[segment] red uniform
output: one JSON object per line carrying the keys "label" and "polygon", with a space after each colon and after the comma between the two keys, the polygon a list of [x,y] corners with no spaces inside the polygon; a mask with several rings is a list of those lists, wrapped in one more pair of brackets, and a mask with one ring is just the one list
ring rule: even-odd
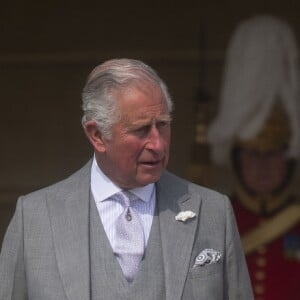
{"label": "red uniform", "polygon": [[[300,224],[295,227],[267,245],[263,245],[260,249],[250,254],[246,257],[254,294],[256,300],[300,300]],[[236,201],[233,200],[232,203],[241,236],[258,226],[262,222],[267,221],[267,219],[256,215],[250,212],[243,207]]]}

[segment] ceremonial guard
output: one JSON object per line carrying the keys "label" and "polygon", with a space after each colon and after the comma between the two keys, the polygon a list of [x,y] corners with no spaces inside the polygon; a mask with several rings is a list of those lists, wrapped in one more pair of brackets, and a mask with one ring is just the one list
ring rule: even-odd
{"label": "ceremonial guard", "polygon": [[208,131],[208,139],[212,149],[212,158],[215,164],[230,163],[237,179],[236,188],[231,198],[241,236],[256,300],[293,300],[300,299],[300,198],[293,186],[296,179],[296,165],[300,150],[300,124],[299,120],[300,112],[298,51],[293,33],[288,25],[283,21],[271,16],[256,16],[241,23],[236,30],[230,42],[226,58],[219,110]]}

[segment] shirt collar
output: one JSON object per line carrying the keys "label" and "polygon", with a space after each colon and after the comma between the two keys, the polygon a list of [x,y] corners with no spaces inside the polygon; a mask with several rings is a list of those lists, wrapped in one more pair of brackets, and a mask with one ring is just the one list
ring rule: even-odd
{"label": "shirt collar", "polygon": [[[112,182],[102,171],[98,165],[94,155],[91,171],[91,189],[96,202],[100,202],[105,200],[110,197],[116,193],[120,192],[122,189]],[[150,201],[152,194],[155,190],[154,182],[143,187],[134,188],[129,190],[130,192],[134,194],[140,199],[146,202]]]}

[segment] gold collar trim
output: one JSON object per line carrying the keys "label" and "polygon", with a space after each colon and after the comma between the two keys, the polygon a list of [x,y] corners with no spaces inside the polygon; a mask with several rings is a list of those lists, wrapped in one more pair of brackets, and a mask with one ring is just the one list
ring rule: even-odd
{"label": "gold collar trim", "polygon": [[264,216],[268,216],[274,213],[279,210],[288,203],[291,195],[291,190],[289,187],[285,189],[280,194],[276,195],[251,195],[248,193],[239,185],[236,191],[237,199],[245,208],[254,214]]}

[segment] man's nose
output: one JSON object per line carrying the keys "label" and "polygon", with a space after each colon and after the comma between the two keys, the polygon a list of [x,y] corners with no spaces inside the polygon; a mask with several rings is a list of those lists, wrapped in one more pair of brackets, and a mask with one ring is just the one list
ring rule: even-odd
{"label": "man's nose", "polygon": [[149,132],[147,146],[148,149],[152,150],[157,152],[162,150],[163,146],[161,133],[159,131],[155,125],[153,126],[152,126],[150,131]]}

